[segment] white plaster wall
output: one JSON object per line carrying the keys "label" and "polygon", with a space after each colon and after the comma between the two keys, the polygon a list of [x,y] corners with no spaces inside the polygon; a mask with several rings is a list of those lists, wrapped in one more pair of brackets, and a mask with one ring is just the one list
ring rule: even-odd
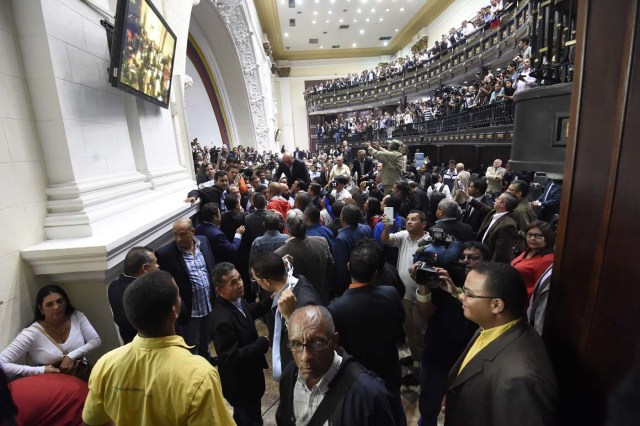
{"label": "white plaster wall", "polygon": [[0,174],[0,277],[0,349],[4,348],[20,330],[33,320],[33,306],[30,299],[35,287],[35,280],[31,271],[21,259],[19,250],[43,240],[43,222],[45,214],[45,200],[44,191],[46,184],[44,166],[28,92],[26,79],[10,2],[0,0],[0,100]]}
{"label": "white plaster wall", "polygon": [[191,61],[187,58],[186,67],[186,74],[193,79],[193,85],[185,90],[186,105],[189,128],[189,137],[192,139],[197,137],[201,145],[210,147],[215,146],[222,146],[222,139],[219,128],[212,105],[205,88],[203,82]]}

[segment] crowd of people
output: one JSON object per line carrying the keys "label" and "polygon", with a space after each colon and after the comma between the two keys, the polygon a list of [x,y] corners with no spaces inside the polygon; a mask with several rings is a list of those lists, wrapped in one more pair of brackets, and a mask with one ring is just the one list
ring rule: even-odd
{"label": "crowd of people", "polygon": [[440,41],[436,40],[433,48],[424,48],[409,55],[399,56],[396,60],[386,64],[381,64],[371,69],[366,69],[359,73],[350,73],[345,77],[341,77],[308,87],[305,91],[305,95],[309,95],[347,88],[356,87],[362,85],[378,83],[424,66],[428,66],[435,61],[442,55],[478,31],[487,28],[494,28],[499,25],[501,14],[510,8],[513,3],[509,2],[504,5],[503,0],[490,0],[490,4],[480,9],[472,19],[463,20],[458,28],[452,27],[447,34],[443,34]]}
{"label": "crowd of people", "polygon": [[[334,119],[329,119],[318,125],[317,136],[320,143],[334,140],[338,143],[345,139],[352,141],[357,140],[385,139],[405,134],[408,128],[420,130],[421,124],[490,104],[501,104],[501,111],[494,112],[491,123],[496,124],[503,118],[500,113],[506,116],[513,115],[512,103],[514,94],[537,85],[537,79],[532,75],[531,58],[527,56],[519,63],[515,60],[509,63],[505,69],[487,73],[483,79],[468,86],[450,86],[439,89],[426,98],[407,103],[403,106],[398,105],[372,111],[360,111],[339,115]],[[528,47],[528,39],[524,38],[520,42],[525,52]]]}
{"label": "crowd of people", "polygon": [[[436,425],[445,394],[445,425],[500,424],[496,419],[518,418],[522,424],[552,424],[556,399],[555,377],[540,336],[543,327],[555,237],[551,223],[558,212],[562,181],[551,180],[538,197],[531,199],[528,182],[495,160],[486,170],[470,169],[454,160],[439,168],[426,157],[417,163],[407,157],[407,148],[393,139],[387,147],[367,141],[365,150],[352,153],[347,143],[324,152],[257,153],[252,148],[204,152],[197,186],[185,196],[185,203],[200,202],[200,214],[173,223],[173,241],[160,248],[134,247],[126,255],[122,275],[108,286],[109,302],[124,345],[103,355],[92,369],[84,356],[100,345],[100,337],[60,286],[48,286],[38,292],[34,322],[0,353],[1,414],[21,424],[219,424],[262,425],[261,401],[265,391],[265,373],[279,383],[278,424],[406,425],[401,389],[418,389],[421,425]],[[265,321],[269,336],[259,335],[255,320]]]}

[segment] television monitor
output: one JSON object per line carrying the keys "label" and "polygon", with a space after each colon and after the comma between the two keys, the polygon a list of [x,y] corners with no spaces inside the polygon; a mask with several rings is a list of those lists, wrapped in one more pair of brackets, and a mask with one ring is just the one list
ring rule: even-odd
{"label": "television monitor", "polygon": [[176,44],[176,36],[150,0],[118,0],[111,51],[111,64],[109,76],[110,83],[115,87],[141,97],[164,108],[168,108],[171,88]]}

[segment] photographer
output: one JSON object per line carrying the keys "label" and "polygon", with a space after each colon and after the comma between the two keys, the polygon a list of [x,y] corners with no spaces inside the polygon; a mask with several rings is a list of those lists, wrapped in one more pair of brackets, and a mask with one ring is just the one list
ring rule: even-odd
{"label": "photographer", "polygon": [[[440,412],[442,399],[446,391],[447,378],[450,370],[477,329],[477,325],[465,318],[458,297],[462,291],[461,287],[468,272],[483,261],[490,259],[489,249],[484,244],[474,241],[464,242],[462,255],[459,261],[448,265],[448,269],[460,271],[463,264],[465,269],[463,273],[454,273],[452,278],[446,268],[433,267],[434,274],[430,274],[431,279],[425,282],[420,274],[416,277],[418,281],[417,300],[417,308],[421,316],[429,322],[424,338],[424,349],[421,360],[419,407],[421,416],[420,424],[424,426],[435,426]],[[416,263],[412,269],[414,273],[421,263]]]}

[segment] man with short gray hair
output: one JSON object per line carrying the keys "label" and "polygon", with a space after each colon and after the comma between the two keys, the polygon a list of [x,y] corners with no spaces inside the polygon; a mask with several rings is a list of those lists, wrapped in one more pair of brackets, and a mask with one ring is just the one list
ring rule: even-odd
{"label": "man with short gray hair", "polygon": [[293,272],[296,277],[303,275],[312,283],[321,300],[322,304],[329,304],[329,283],[333,280],[335,273],[334,263],[326,238],[306,235],[307,227],[307,219],[303,212],[297,209],[293,209],[287,215],[286,225],[290,237],[283,246],[277,249],[275,253],[282,257],[289,254],[292,258]]}

